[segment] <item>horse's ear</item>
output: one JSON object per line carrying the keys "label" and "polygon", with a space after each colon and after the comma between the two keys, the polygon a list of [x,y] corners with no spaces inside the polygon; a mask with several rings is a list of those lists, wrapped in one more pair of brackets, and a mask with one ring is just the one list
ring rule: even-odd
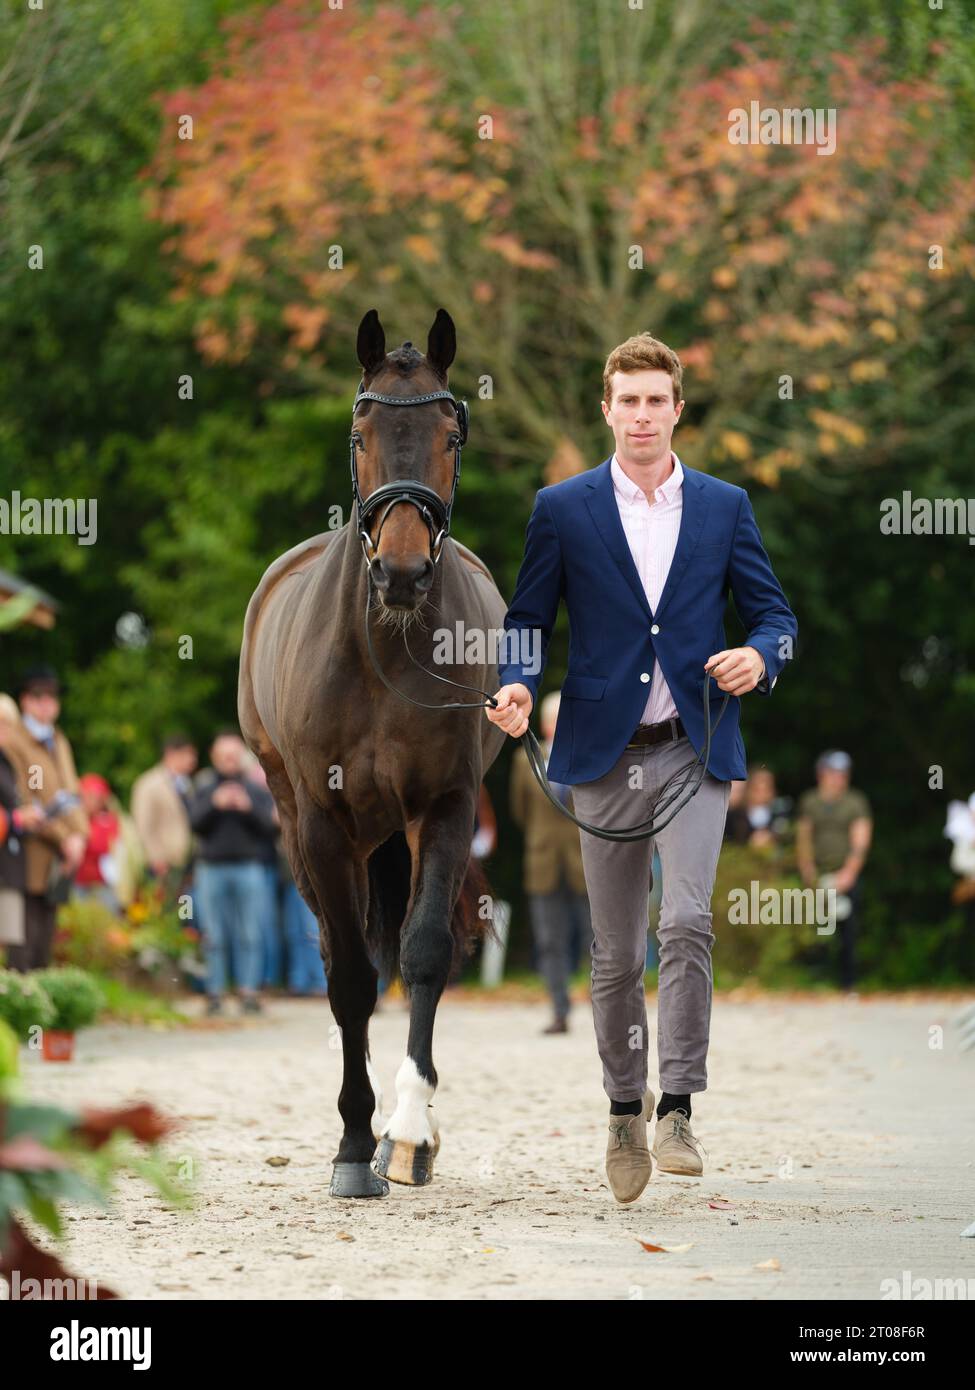
{"label": "horse's ear", "polygon": [[356,346],[358,359],[366,375],[370,375],[381,365],[385,358],[385,335],[377,310],[373,308],[366,313],[359,325]]}
{"label": "horse's ear", "polygon": [[427,362],[441,378],[446,379],[447,372],[456,355],[456,334],[454,322],[445,309],[438,308],[435,320],[429,332],[426,354]]}

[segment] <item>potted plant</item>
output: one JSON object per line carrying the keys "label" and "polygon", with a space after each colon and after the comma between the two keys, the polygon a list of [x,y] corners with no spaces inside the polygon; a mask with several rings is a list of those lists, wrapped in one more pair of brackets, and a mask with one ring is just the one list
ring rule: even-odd
{"label": "potted plant", "polygon": [[6,1022],[18,1040],[28,1042],[32,1027],[38,1027],[43,1030],[53,1025],[55,1014],[54,1007],[49,995],[39,982],[36,974],[23,974],[9,970],[0,970],[0,1020]]}
{"label": "potted plant", "polygon": [[70,1061],[74,1054],[74,1039],[76,1031],[93,1023],[104,1005],[104,997],[93,977],[81,968],[68,966],[36,972],[38,982],[50,998],[54,1011],[53,1022],[43,1030],[42,1055],[47,1061]]}
{"label": "potted plant", "polygon": [[33,1243],[35,1228],[43,1228],[60,1241],[65,1236],[61,1205],[83,1201],[108,1208],[117,1176],[128,1173],[143,1177],[165,1202],[177,1208],[188,1205],[191,1191],[170,1173],[171,1163],[158,1145],[176,1125],[147,1102],[116,1109],[68,1109],[22,1100],[17,1079],[18,1055],[17,1037],[6,1023],[0,1019],[0,1196],[0,1279],[8,1280],[10,1300],[49,1298],[116,1298],[115,1292],[92,1279],[76,1278],[63,1266],[58,1255]]}

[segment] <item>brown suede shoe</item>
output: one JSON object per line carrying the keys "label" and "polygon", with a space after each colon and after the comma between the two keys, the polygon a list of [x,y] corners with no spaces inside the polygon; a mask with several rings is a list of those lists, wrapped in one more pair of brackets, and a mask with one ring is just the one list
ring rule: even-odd
{"label": "brown suede shoe", "polygon": [[636,1200],[644,1190],[652,1172],[652,1161],[647,1142],[647,1123],[654,1110],[654,1093],[647,1089],[641,1114],[609,1115],[609,1137],[606,1154],[606,1172],[613,1195],[620,1204],[627,1204]]}
{"label": "brown suede shoe", "polygon": [[673,1110],[658,1119],[655,1128],[652,1152],[657,1161],[659,1171],[684,1175],[701,1176],[703,1172],[703,1159],[695,1147],[698,1143],[690,1128],[690,1122],[682,1110]]}

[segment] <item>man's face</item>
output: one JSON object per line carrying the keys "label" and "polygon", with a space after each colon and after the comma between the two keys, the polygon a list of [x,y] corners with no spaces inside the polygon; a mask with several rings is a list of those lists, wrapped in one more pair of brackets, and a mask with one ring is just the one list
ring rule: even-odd
{"label": "man's face", "polygon": [[673,398],[673,385],[670,375],[663,370],[647,369],[635,372],[614,372],[612,379],[612,401],[602,401],[603,414],[614,435],[617,458],[621,461],[636,464],[652,464],[668,460],[670,456],[672,435],[683,408],[683,400],[675,406]]}
{"label": "man's face", "polygon": [[85,788],[81,793],[82,808],[89,817],[93,817],[99,812],[105,809],[107,805],[107,799],[102,792],[91,788]]}
{"label": "man's face", "polygon": [[50,691],[26,691],[22,694],[20,703],[22,712],[30,716],[41,723],[50,725],[56,723],[60,712],[60,702],[58,696]]}
{"label": "man's face", "polygon": [[836,798],[846,790],[849,784],[849,772],[827,767],[818,769],[817,776],[819,789],[826,798]]}
{"label": "man's face", "polygon": [[767,770],[761,770],[752,774],[749,785],[749,794],[751,801],[755,804],[764,804],[774,799],[775,793],[775,787],[774,778],[771,772]]}
{"label": "man's face", "polygon": [[242,772],[244,748],[242,739],[231,736],[222,736],[213,743],[211,751],[211,761],[214,768],[221,775],[227,777],[239,776]]}
{"label": "man's face", "polygon": [[197,766],[197,755],[196,750],[191,744],[170,750],[170,765],[177,776],[191,776]]}

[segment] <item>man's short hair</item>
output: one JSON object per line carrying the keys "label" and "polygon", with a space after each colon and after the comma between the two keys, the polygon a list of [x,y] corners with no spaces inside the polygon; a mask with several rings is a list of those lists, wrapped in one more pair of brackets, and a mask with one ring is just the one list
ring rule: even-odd
{"label": "man's short hair", "polygon": [[36,665],[23,672],[17,686],[17,694],[19,698],[26,694],[60,694],[60,680],[54,668],[48,665]]}
{"label": "man's short hair", "polygon": [[165,738],[162,745],[162,749],[163,753],[179,750],[190,747],[196,748],[194,742],[187,734],[179,732],[174,732]]}
{"label": "man's short hair", "polygon": [[604,399],[609,406],[612,402],[613,376],[615,372],[634,372],[644,370],[663,370],[669,374],[672,380],[674,405],[682,400],[682,366],[676,352],[646,331],[629,338],[612,350],[606,361],[603,377],[603,387]]}
{"label": "man's short hair", "polygon": [[218,729],[211,741],[211,748],[220,738],[231,738],[242,742],[243,740],[239,728],[229,726],[225,726]]}

